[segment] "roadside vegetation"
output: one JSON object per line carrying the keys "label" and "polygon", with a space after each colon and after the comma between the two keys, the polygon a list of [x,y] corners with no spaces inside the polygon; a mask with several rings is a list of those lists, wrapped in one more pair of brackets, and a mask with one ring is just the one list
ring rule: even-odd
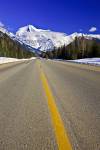
{"label": "roadside vegetation", "polygon": [[0,57],[8,57],[21,59],[22,58],[29,58],[35,56],[35,54],[29,50],[31,49],[27,48],[29,47],[25,45],[18,42],[18,41],[11,39],[8,35],[1,32],[0,33]]}

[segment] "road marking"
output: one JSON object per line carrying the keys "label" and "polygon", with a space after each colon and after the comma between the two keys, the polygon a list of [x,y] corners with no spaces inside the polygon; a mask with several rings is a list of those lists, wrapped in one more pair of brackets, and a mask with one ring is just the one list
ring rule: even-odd
{"label": "road marking", "polygon": [[51,119],[53,124],[54,129],[57,142],[58,146],[58,149],[61,150],[72,150],[72,147],[68,138],[68,134],[67,136],[63,123],[63,122],[58,111],[57,107],[55,103],[55,101],[49,86],[48,83],[48,82],[44,73],[40,67],[40,75],[42,82],[43,86],[47,99],[49,110],[51,115]]}

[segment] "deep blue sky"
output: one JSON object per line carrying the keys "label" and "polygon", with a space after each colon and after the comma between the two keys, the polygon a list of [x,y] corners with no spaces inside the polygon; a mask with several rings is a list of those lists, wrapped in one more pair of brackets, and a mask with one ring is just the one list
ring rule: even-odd
{"label": "deep blue sky", "polygon": [[24,26],[28,24],[31,24],[37,27],[45,29],[50,29],[56,31],[64,32],[70,34],[68,33],[76,32],[80,32],[80,29],[82,29],[84,33],[88,33],[90,27],[91,28],[93,26],[97,27],[98,29],[95,33],[100,33],[100,0],[0,0],[0,21],[10,28],[11,30],[15,31],[20,27]]}

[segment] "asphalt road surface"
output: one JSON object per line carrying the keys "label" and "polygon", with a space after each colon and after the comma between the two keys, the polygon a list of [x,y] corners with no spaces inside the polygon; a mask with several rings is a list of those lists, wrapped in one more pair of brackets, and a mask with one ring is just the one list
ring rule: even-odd
{"label": "asphalt road surface", "polygon": [[95,67],[64,62],[47,60],[41,60],[37,59],[32,61],[19,62],[0,65],[0,150],[72,150],[100,150],[100,67]]}

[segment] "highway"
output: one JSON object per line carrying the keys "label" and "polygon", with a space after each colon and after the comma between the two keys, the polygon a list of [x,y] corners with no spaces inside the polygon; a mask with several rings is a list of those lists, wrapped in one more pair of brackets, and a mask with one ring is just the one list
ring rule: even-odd
{"label": "highway", "polygon": [[65,62],[55,61],[51,60],[38,59],[32,60],[21,62],[12,63],[0,65],[0,150],[100,150],[100,67],[90,66]]}

